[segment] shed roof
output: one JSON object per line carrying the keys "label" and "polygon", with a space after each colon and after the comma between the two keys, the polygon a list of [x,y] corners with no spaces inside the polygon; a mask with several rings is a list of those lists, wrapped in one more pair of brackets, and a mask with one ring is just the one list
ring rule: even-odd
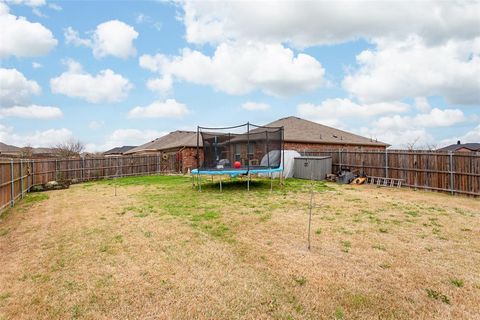
{"label": "shed roof", "polygon": [[290,116],[291,117],[282,118],[266,125],[268,127],[284,127],[284,140],[288,142],[320,143],[337,144],[366,145],[369,146],[381,146],[386,147],[390,145],[388,144],[351,133],[314,122],[296,117]]}

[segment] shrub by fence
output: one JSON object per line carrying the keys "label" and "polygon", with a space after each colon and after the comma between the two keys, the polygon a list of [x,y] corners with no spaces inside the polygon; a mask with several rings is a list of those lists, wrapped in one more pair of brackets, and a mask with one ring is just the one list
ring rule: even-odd
{"label": "shrub by fence", "polygon": [[403,185],[414,188],[448,192],[455,194],[462,194],[480,196],[480,154],[476,153],[458,152],[453,153],[429,151],[409,150],[386,150],[382,151],[346,150],[339,149],[322,152],[303,152],[307,155],[332,156],[333,173],[345,168],[370,176],[404,179]]}
{"label": "shrub by fence", "polygon": [[12,205],[34,186],[46,183],[50,181],[62,181],[79,182],[107,178],[164,173],[178,172],[181,166],[174,157],[163,157],[159,155],[147,155],[145,156],[122,156],[116,157],[94,158],[54,159],[29,160],[21,159],[0,159],[0,211]]}

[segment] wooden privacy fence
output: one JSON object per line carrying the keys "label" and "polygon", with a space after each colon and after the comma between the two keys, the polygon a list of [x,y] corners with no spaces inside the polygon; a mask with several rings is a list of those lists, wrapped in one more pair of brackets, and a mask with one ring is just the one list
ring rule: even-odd
{"label": "wooden privacy fence", "polygon": [[0,159],[0,212],[13,204],[34,186],[43,184],[52,181],[62,181],[79,182],[99,179],[140,175],[145,175],[159,173],[170,173],[180,171],[180,165],[175,156],[155,155],[147,155],[143,156],[128,156],[93,158],[55,159],[43,159],[39,160],[21,159]]}
{"label": "wooden privacy fence", "polygon": [[480,154],[461,152],[454,153],[429,151],[409,150],[388,150],[374,151],[337,149],[319,152],[304,152],[305,155],[332,156],[333,173],[346,169],[370,176],[401,179],[405,181],[402,185],[415,188],[448,192],[455,194],[462,194],[480,196]]}

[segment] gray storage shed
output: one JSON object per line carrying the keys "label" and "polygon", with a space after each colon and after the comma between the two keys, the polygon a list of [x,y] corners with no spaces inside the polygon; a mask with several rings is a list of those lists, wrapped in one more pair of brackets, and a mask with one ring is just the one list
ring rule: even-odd
{"label": "gray storage shed", "polygon": [[325,180],[327,174],[331,174],[332,170],[332,158],[325,156],[304,156],[300,157],[296,157],[294,160],[294,177],[302,179]]}

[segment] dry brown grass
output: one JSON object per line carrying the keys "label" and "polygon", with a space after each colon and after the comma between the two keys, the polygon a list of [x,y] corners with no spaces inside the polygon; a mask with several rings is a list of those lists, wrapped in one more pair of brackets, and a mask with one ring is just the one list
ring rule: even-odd
{"label": "dry brown grass", "polygon": [[68,190],[48,192],[49,199],[20,204],[0,220],[0,318],[11,319],[312,319],[479,319],[480,291],[480,200],[427,192],[361,186],[357,187],[319,184],[316,188],[311,251],[306,250],[308,183],[294,181],[270,194],[267,186],[253,186],[251,193],[233,186],[225,186],[223,193],[207,188],[201,193],[192,190],[187,178],[155,177],[143,182],[142,178],[119,180],[116,197],[113,184],[97,183],[70,186]]}

